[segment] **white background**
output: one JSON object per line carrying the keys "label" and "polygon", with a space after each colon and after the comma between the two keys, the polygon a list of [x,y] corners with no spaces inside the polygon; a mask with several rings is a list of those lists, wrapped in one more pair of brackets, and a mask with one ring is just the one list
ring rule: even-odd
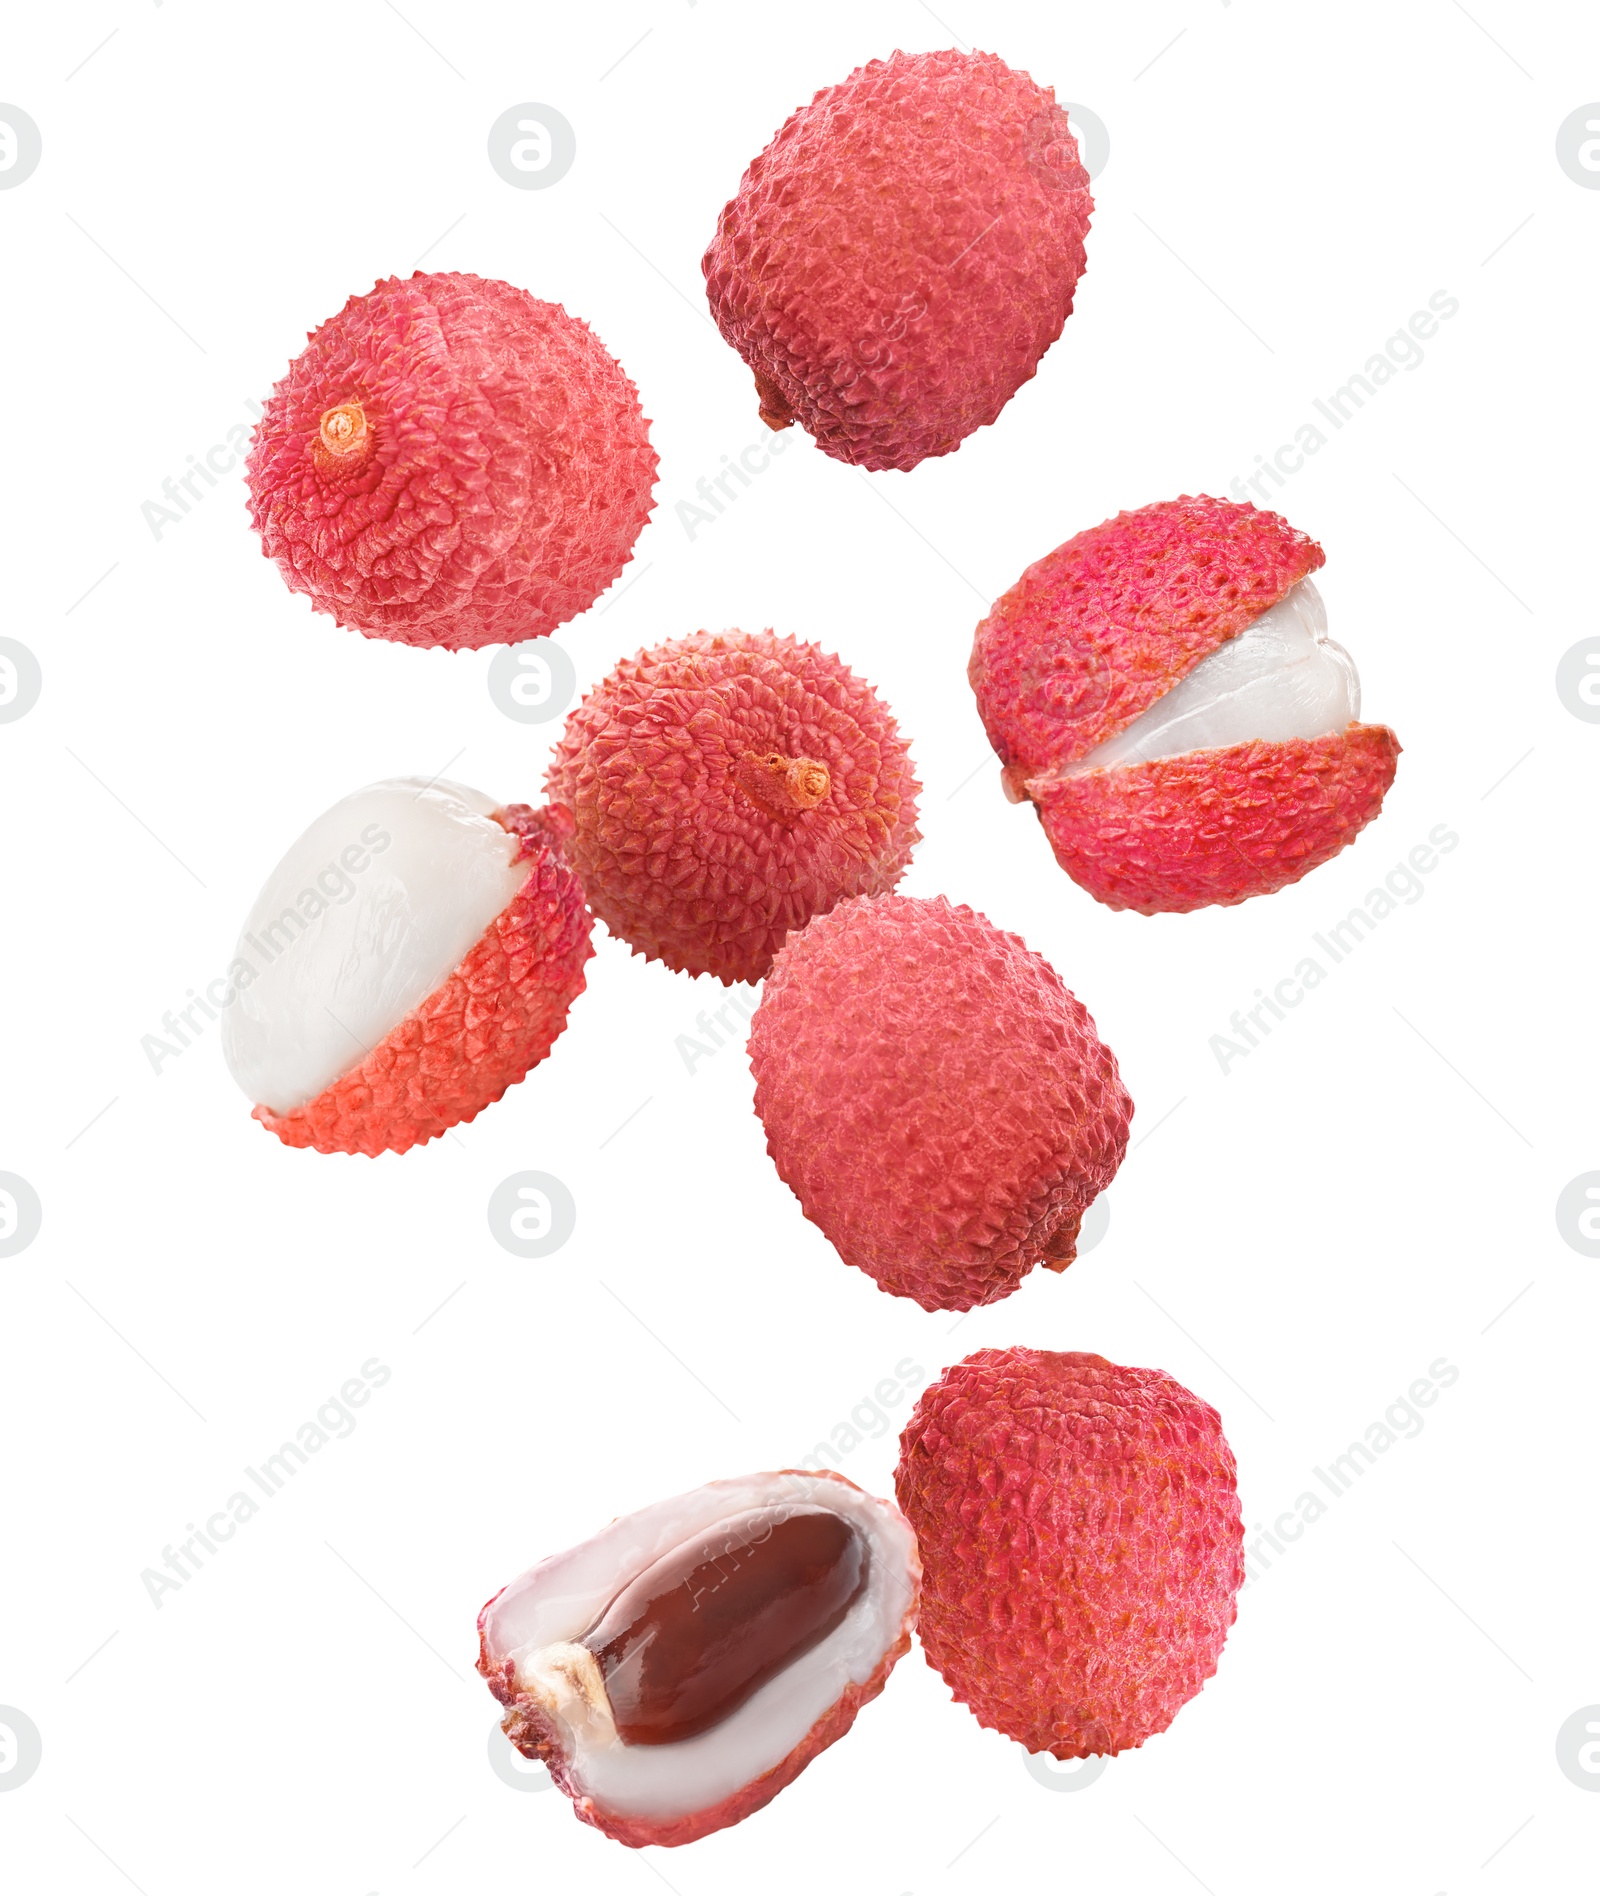
{"label": "white background", "polygon": [[[1600,1160],[1594,1101],[1594,770],[1600,730],[1562,707],[1556,661],[1594,629],[1596,193],[1562,175],[1556,127],[1600,91],[1600,18],[1579,4],[1075,5],[572,5],[104,3],[13,12],[0,90],[43,128],[41,167],[0,201],[3,619],[44,666],[40,703],[0,732],[7,909],[0,1163],[39,1191],[43,1233],[0,1267],[0,1697],[41,1729],[43,1765],[0,1801],[0,1877],[15,1891],[450,1893],[473,1890],[962,1892],[1010,1886],[1184,1893],[1554,1891],[1593,1876],[1600,1805],[1557,1768],[1559,1726],[1597,1701],[1594,1345],[1600,1266],[1561,1239],[1556,1196]],[[643,963],[598,930],[588,989],[548,1064],[456,1137],[377,1163],[286,1151],[252,1122],[210,1035],[154,1075],[140,1038],[218,972],[265,872],[314,814],[369,779],[443,771],[504,799],[536,799],[554,725],[515,725],[487,695],[488,654],[424,653],[343,633],[286,590],[248,531],[238,470],[156,538],[140,507],[251,414],[317,321],[414,262],[506,278],[585,317],[638,383],[662,460],[657,510],[619,587],[559,636],[585,688],[641,643],[736,623],[824,639],[893,705],[925,782],[923,841],[903,888],[968,901],[1042,951],[1094,1012],[1138,1107],[1104,1242],[962,1322],[891,1299],[841,1265],[769,1167],[741,1047],[686,1066],[677,1043],[723,992]],[[911,1655],[851,1733],[756,1818],[683,1851],[631,1853],[490,1772],[491,1698],[472,1671],[479,1604],[530,1561],[667,1492],[805,1455],[908,1357],[928,1376],[972,1348],[1023,1342],[1163,1367],[1218,1405],[1240,1463],[1246,1523],[1270,1522],[1441,1356],[1460,1371],[1426,1417],[1247,1591],[1217,1676],[1165,1733],[1072,1795],[1044,1786]],[[1058,872],[1031,813],[1005,804],[963,676],[973,624],[1032,559],[1115,510],[1187,491],[1228,492],[1441,289],[1461,310],[1277,498],[1326,547],[1329,618],[1405,752],[1382,818],[1329,867],[1245,908],[1150,920],[1101,909]],[[823,457],[799,431],[738,502],[691,538],[674,509],[764,431],[748,374],[706,318],[698,259],[743,168],[793,108],[870,57],[964,42],[1000,52],[1110,129],[1077,313],[999,423],[910,475],[866,475]],[[292,1485],[158,1611],[139,1576],[374,1355],[393,1377]],[[1208,1042],[1441,823],[1460,844],[1283,1025],[1224,1075]],[[488,1231],[489,1193],[522,1168],[554,1172],[576,1196],[577,1234],[553,1259],[516,1261]],[[555,188],[514,190],[486,162],[488,125],[518,101],[552,104],[576,127],[577,163]],[[886,1493],[909,1395],[847,1453],[842,1471]]]}

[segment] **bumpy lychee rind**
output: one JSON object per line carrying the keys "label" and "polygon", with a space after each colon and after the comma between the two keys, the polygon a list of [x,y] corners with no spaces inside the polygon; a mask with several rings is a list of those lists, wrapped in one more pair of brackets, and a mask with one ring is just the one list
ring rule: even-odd
{"label": "bumpy lychee rind", "polygon": [[1387,727],[1355,724],[1321,737],[1196,751],[1124,767],[1030,780],[1027,786],[1059,864],[1078,884],[1107,906],[1148,915],[1232,904],[1287,886],[1338,853],[1377,815],[1395,774],[1401,746]]}
{"label": "bumpy lychee rind", "polygon": [[474,1117],[547,1056],[565,1025],[570,1005],[585,986],[583,966],[592,953],[592,922],[576,878],[560,852],[566,825],[560,815],[513,804],[498,819],[521,840],[517,861],[532,860],[532,869],[519,891],[446,980],[378,1043],[360,1063],[302,1107],[283,1115],[257,1104],[252,1115],[289,1146],[367,1156],[404,1151]]}
{"label": "bumpy lychee rind", "polygon": [[886,896],[842,904],[792,938],[775,960],[749,1035],[756,1105],[777,1171],[844,1260],[927,1309],[964,1310],[1005,1297],[1036,1264],[1062,1270],[1073,1260],[1082,1213],[1113,1178],[1125,1151],[1133,1106],[1089,1015],[1043,958],[975,912],[944,900]]}
{"label": "bumpy lychee rind", "polygon": [[[571,713],[545,781],[548,799],[571,812],[575,830],[567,851],[595,913],[636,952],[682,972],[711,974],[726,983],[759,981],[788,933],[844,898],[889,890],[900,880],[916,842],[917,784],[908,749],[889,710],[867,684],[819,647],[765,633],[730,632],[671,641],[624,662]],[[767,795],[773,759],[822,764],[828,785],[819,802],[785,811]]]}
{"label": "bumpy lychee rind", "polygon": [[1119,1367],[1096,1355],[1017,1348],[981,1350],[950,1369],[923,1393],[903,1433],[895,1493],[918,1537],[925,1572],[918,1630],[925,1656],[981,1723],[1035,1751],[1066,1759],[1123,1751],[1162,1731],[1215,1672],[1244,1577],[1235,1465],[1216,1411],[1161,1371]]}
{"label": "bumpy lychee rind", "polygon": [[[584,322],[512,285],[463,273],[385,279],[315,331],[266,404],[247,462],[251,519],[287,584],[344,625],[371,636],[454,650],[541,637],[588,607],[621,571],[651,510],[657,461],[633,383]],[[353,404],[359,445],[340,455],[325,450],[322,418]]]}
{"label": "bumpy lychee rind", "polygon": [[710,306],[721,332],[754,372],[763,420],[778,428],[796,419],[832,457],[871,469],[910,469],[927,457],[951,452],[976,428],[993,422],[1062,331],[1082,271],[1092,199],[1067,116],[1052,92],[991,54],[946,50],[869,62],[795,112],[747,170],[702,260]]}
{"label": "bumpy lychee rind", "polygon": [[1266,741],[1192,751],[1135,765],[1074,773],[1071,766],[1128,726],[1222,644],[1240,633],[1325,562],[1321,547],[1273,513],[1205,496],[1185,496],[1118,516],[1073,538],[1028,569],[977,628],[968,675],[1010,796],[1031,799],[1061,867],[1100,902],[1148,915],[1236,903],[1286,887],[1340,851],[1378,814],[1401,748],[1388,727],[1355,724],[1314,739]]}
{"label": "bumpy lychee rind", "polygon": [[1071,764],[1133,722],[1209,654],[1252,622],[1325,562],[1322,547],[1272,512],[1205,496],[1186,496],[1119,515],[1077,535],[1030,566],[977,627],[968,673],[987,734],[1017,793],[1028,779]]}

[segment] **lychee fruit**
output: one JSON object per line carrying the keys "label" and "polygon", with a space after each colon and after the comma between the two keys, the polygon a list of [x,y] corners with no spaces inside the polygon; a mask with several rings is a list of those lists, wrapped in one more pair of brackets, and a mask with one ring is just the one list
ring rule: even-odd
{"label": "lychee fruit", "polygon": [[1079,534],[1029,568],[978,627],[968,674],[1010,798],[1032,800],[1058,862],[1075,881],[1108,907],[1151,914],[1233,904],[1286,887],[1339,852],[1376,816],[1394,776],[1400,747],[1390,728],[1360,723],[1360,685],[1349,653],[1328,638],[1324,605],[1308,576],[1325,562],[1321,547],[1275,514],[1227,500],[1189,496],[1126,513]]}
{"label": "lychee fruit", "polygon": [[288,585],[341,624],[373,637],[454,650],[542,637],[591,605],[620,573],[650,512],[657,461],[633,383],[584,322],[510,284],[465,273],[418,274],[383,280],[317,329],[267,402],[246,464],[252,522]]}
{"label": "lychee fruit", "polygon": [[343,1153],[403,1152],[476,1115],[547,1056],[584,984],[592,922],[563,851],[569,828],[561,813],[505,806],[454,783],[401,779],[371,785],[334,805],[303,834],[273,871],[244,924],[223,996],[223,1049],[231,1073],[255,1105],[253,1116],[287,1145]]}
{"label": "lychee fruit", "polygon": [[688,974],[710,973],[727,984],[759,981],[788,933],[844,898],[888,890],[900,879],[915,843],[918,782],[893,716],[872,689],[821,647],[772,634],[735,631],[673,640],[624,661],[571,713],[545,781],[550,804],[570,812],[574,831],[567,852],[596,915],[637,953]]}
{"label": "lychee fruit", "polygon": [[831,457],[870,469],[911,469],[926,457],[950,453],[975,429],[993,422],[1060,334],[1085,265],[1084,242],[1093,205],[1075,137],[1052,91],[988,53],[946,50],[871,61],[794,113],[748,168],[702,261],[717,327],[754,373],[762,420],[776,430],[797,420]]}
{"label": "lychee fruit", "polygon": [[915,1540],[900,1511],[831,1471],[789,1470],[718,1481],[613,1521],[592,1538],[531,1568],[494,1597],[479,1615],[480,1671],[505,1709],[502,1729],[524,1756],[543,1761],[581,1819],[629,1846],[685,1844],[739,1821],[768,1803],[821,1751],[842,1737],[909,1647],[920,1574]]}
{"label": "lychee fruit", "polygon": [[1099,1355],[1015,1348],[979,1350],[924,1390],[902,1434],[895,1492],[918,1537],[924,1573],[918,1632],[925,1656],[982,1724],[1027,1747],[1063,1759],[1121,1752],[1164,1730],[1216,1670],[1245,1574],[1235,1464],[1216,1411],[1162,1371],[1117,1366]]}
{"label": "lychee fruit", "polygon": [[1062,1271],[1073,1261],[1083,1211],[1109,1184],[1125,1154],[1132,1104],[1086,1010],[1042,957],[971,909],[944,900],[889,896],[845,902],[792,937],[775,961],[749,1032],[756,1105],[778,1173],[845,1262],[866,1271],[883,1289],[933,1310],[964,1310],[1008,1296],[1036,1264]]}

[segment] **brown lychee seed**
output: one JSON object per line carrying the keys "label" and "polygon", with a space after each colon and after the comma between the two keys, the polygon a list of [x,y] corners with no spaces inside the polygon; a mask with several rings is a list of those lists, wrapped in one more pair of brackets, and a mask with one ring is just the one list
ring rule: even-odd
{"label": "brown lychee seed", "polygon": [[822,1749],[841,1736],[908,1647],[920,1573],[914,1538],[898,1510],[832,1473],[791,1471],[717,1482],[611,1523],[589,1542],[537,1565],[492,1600],[480,1616],[480,1670],[506,1708],[503,1729],[524,1755],[544,1761],[583,1819],[627,1845],[684,1843],[738,1821],[768,1801]]}

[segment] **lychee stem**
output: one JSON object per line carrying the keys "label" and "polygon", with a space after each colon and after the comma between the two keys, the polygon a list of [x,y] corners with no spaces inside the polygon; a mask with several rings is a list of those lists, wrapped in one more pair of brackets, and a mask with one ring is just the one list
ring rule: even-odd
{"label": "lychee stem", "polygon": [[318,437],[313,444],[313,457],[322,472],[355,473],[366,464],[373,450],[373,435],[360,402],[353,400],[328,409],[321,418]]}
{"label": "lychee stem", "polygon": [[749,799],[770,816],[780,820],[790,819],[816,807],[828,796],[832,780],[826,764],[804,756],[793,760],[776,751],[765,755],[747,751],[734,769],[734,781]]}
{"label": "lychee stem", "polygon": [[759,370],[753,370],[759,403],[759,418],[774,432],[791,426],[794,418],[789,403],[777,384]]}

